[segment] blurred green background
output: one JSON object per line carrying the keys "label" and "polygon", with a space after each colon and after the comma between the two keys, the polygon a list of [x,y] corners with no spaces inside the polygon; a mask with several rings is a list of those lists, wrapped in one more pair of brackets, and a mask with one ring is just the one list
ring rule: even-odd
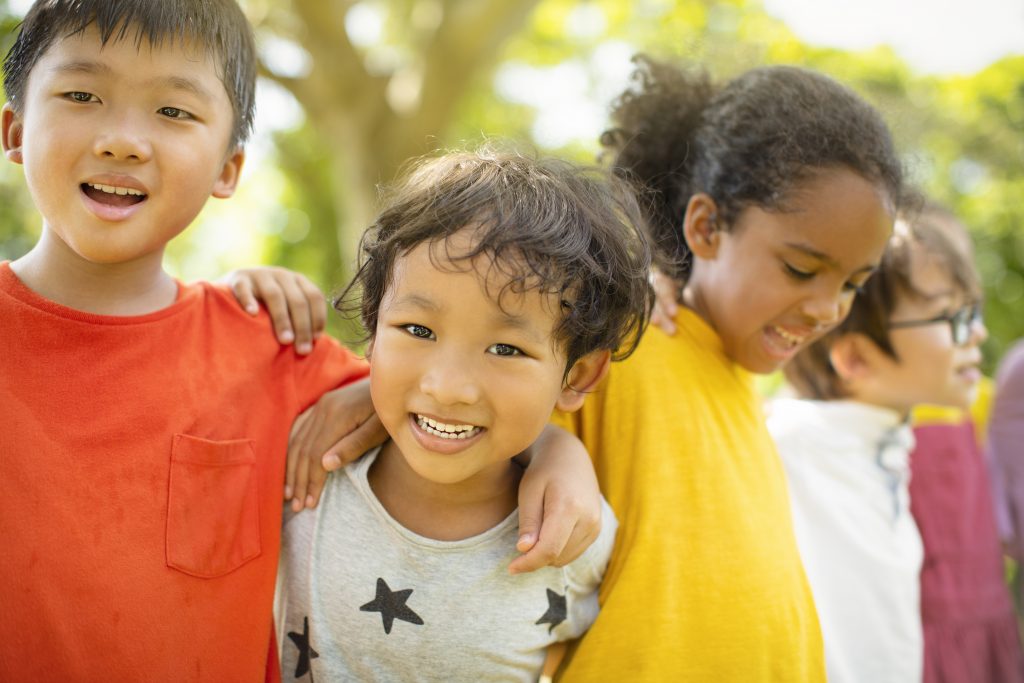
{"label": "blurred green background", "polygon": [[[810,45],[757,1],[561,0],[241,0],[257,31],[262,58],[258,122],[239,193],[231,201],[211,201],[194,226],[172,243],[167,256],[168,269],[183,279],[216,278],[231,268],[257,264],[279,264],[304,272],[328,292],[346,283],[359,234],[373,214],[378,184],[392,179],[404,159],[440,147],[470,144],[489,137],[523,139],[541,150],[593,162],[610,101],[628,84],[629,57],[638,51],[705,64],[720,80],[761,63],[790,63],[814,67],[849,84],[882,110],[892,127],[914,181],[951,208],[972,228],[986,291],[986,319],[991,336],[985,347],[989,371],[1011,342],[1024,334],[1024,202],[1024,49],[950,76],[911,66],[891,48],[843,49]],[[0,259],[17,258],[34,244],[39,222],[30,205],[19,166],[0,163]],[[5,54],[26,0],[0,0],[0,48]],[[987,35],[966,28],[950,32],[948,49],[952,55],[970,41],[987,41]],[[884,10],[879,19],[879,33],[923,30]],[[352,335],[335,315],[330,330],[345,339]]]}

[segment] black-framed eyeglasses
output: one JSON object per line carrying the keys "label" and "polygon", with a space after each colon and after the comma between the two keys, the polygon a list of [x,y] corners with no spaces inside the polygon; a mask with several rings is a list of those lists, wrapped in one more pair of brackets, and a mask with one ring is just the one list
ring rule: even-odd
{"label": "black-framed eyeglasses", "polygon": [[889,328],[894,329],[923,326],[946,321],[950,326],[954,344],[958,346],[965,345],[970,338],[973,325],[981,320],[982,313],[980,304],[975,303],[963,307],[955,311],[928,319],[890,322]]}

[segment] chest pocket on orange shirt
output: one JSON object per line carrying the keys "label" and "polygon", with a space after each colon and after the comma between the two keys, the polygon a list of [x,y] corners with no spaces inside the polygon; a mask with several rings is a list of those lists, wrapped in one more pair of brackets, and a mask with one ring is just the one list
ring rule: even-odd
{"label": "chest pocket on orange shirt", "polygon": [[211,441],[177,433],[173,440],[171,458],[166,539],[166,561],[169,566],[191,575],[207,578],[220,576],[232,571],[259,555],[261,551],[257,480],[252,440]]}

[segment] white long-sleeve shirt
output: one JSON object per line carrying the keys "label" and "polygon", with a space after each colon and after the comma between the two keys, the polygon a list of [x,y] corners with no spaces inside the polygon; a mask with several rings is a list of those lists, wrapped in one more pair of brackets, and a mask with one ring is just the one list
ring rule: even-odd
{"label": "white long-sleeve shirt", "polygon": [[920,683],[923,675],[923,640],[920,613],[919,573],[924,555],[920,535],[909,509],[909,454],[914,444],[912,430],[895,411],[853,401],[784,400],[773,401],[769,410],[769,428],[776,441],[787,474],[797,540],[818,611],[823,636],[829,682]]}

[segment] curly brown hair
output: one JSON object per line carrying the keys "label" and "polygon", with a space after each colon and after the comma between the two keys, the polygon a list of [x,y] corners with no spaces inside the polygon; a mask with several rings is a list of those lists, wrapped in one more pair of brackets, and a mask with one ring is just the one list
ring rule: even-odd
{"label": "curly brown hair", "polygon": [[567,356],[566,374],[581,357],[596,350],[611,350],[616,361],[629,355],[635,348],[648,321],[654,296],[649,284],[650,250],[643,225],[643,215],[629,186],[605,170],[499,150],[493,144],[477,151],[449,153],[414,161],[399,182],[390,189],[378,218],[362,235],[358,270],[352,281],[334,301],[335,309],[354,317],[358,314],[369,339],[376,329],[380,305],[391,282],[395,261],[422,243],[443,244],[447,238],[470,226],[473,230],[473,248],[455,255],[442,248],[441,253],[450,260],[467,263],[484,254],[509,280],[497,297],[499,304],[504,293],[536,290],[558,294],[562,316],[554,334]]}
{"label": "curly brown hair", "polygon": [[660,267],[683,283],[690,271],[690,253],[681,229],[688,201],[695,193],[707,193],[718,204],[717,226],[728,231],[738,214],[750,205],[783,212],[792,188],[825,169],[845,167],[883,188],[895,211],[902,199],[903,171],[887,127],[878,112],[848,88],[819,73],[790,66],[773,66],[750,70],[722,85],[713,83],[706,70],[685,68],[640,55],[634,57],[633,85],[613,103],[612,128],[602,133],[601,142],[616,172],[646,186],[645,203]]}

